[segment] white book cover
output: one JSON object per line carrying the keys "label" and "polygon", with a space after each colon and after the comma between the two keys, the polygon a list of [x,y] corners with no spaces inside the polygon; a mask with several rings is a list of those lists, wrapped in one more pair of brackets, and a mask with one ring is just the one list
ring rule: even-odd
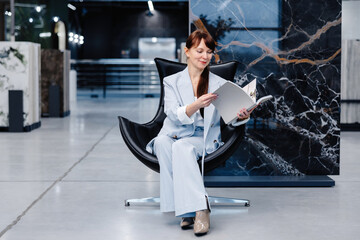
{"label": "white book cover", "polygon": [[217,99],[212,102],[212,103],[219,112],[223,119],[226,124],[232,123],[237,120],[237,113],[239,113],[240,109],[246,108],[249,112],[260,104],[272,98],[271,94],[263,97],[256,101],[256,78],[254,80],[242,88],[236,84],[229,81],[224,84],[213,93],[218,95]]}

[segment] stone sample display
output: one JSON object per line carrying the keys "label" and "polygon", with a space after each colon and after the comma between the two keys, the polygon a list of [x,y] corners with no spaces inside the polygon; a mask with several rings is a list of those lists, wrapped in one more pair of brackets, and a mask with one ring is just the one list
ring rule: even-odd
{"label": "stone sample display", "polygon": [[341,115],[341,123],[348,124],[360,123],[360,72],[360,40],[342,40],[342,66],[341,71],[342,75],[341,88],[341,97],[342,101],[341,108],[342,106]]}
{"label": "stone sample display", "polygon": [[294,1],[278,0],[256,0],[252,1],[242,0],[225,1],[221,0],[190,0],[190,21],[192,31],[196,28],[205,29],[214,37],[217,43],[214,61],[221,62],[236,60],[240,62],[235,81],[242,86],[257,78],[257,98],[270,94],[275,97],[256,109],[247,125],[245,138],[233,156],[222,166],[209,173],[209,175],[252,176],[275,176],[334,175],[339,174],[340,126],[341,23],[341,1],[305,0]]}
{"label": "stone sample display", "polygon": [[40,81],[40,45],[35,43],[27,42],[0,42],[0,130],[7,131],[9,126],[9,120],[8,116],[9,112],[9,90],[23,90],[23,109],[24,131],[30,131],[35,128],[40,127],[40,91],[39,87]]}
{"label": "stone sample display", "polygon": [[52,86],[58,86],[60,93],[60,102],[58,111],[59,111],[61,118],[70,114],[70,99],[69,90],[70,68],[70,50],[62,51],[54,49],[41,49],[41,92],[42,96],[41,101],[41,110],[42,116],[49,116],[49,88]]}

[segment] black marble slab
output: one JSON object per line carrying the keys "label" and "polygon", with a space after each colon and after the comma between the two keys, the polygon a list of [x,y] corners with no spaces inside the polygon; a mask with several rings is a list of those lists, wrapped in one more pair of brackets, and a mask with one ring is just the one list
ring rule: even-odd
{"label": "black marble slab", "polygon": [[331,0],[327,1],[317,0],[255,0],[251,1],[239,0],[228,1],[218,0],[190,0],[190,20],[192,29],[201,28],[210,32],[217,42],[215,61],[220,62],[235,60],[240,62],[235,81],[242,86],[257,78],[257,98],[269,94],[273,95],[274,99],[257,108],[252,114],[252,120],[248,122],[246,136],[237,151],[226,163],[208,174],[210,176],[294,176],[317,175],[339,175],[340,127],[341,20],[341,1]]}
{"label": "black marble slab", "polygon": [[265,187],[331,187],[335,186],[335,181],[329,177],[321,175],[319,176],[310,176],[305,176],[206,176],[204,180],[206,187]]}

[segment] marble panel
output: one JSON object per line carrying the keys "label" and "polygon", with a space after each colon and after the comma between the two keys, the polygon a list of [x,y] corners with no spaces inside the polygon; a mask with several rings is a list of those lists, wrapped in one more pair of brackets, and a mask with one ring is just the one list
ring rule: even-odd
{"label": "marble panel", "polygon": [[341,103],[341,123],[350,124],[356,123],[360,123],[360,88],[359,84],[360,78],[360,40],[342,40],[342,56],[341,79],[342,77],[341,86],[341,99],[346,101]]}
{"label": "marble panel", "polygon": [[248,122],[246,135],[242,143],[233,156],[222,166],[209,173],[210,175],[339,175],[340,124],[341,22],[341,1],[333,0],[326,1],[318,0],[232,0],[190,0],[190,12],[189,16],[192,30],[196,28],[206,29],[217,42],[214,62],[222,62],[236,60],[240,62],[235,81],[242,86],[257,78],[257,98],[272,93],[274,99],[257,108],[252,114],[252,120]]}
{"label": "marble panel", "polygon": [[42,68],[41,73],[41,90],[42,94],[41,105],[41,111],[43,116],[48,116],[49,112],[49,87],[52,85],[56,85],[60,87],[60,116],[67,116],[70,110],[69,103],[69,89],[70,67],[70,50],[62,51],[54,49],[41,49],[41,64]]}
{"label": "marble panel", "polygon": [[8,112],[9,114],[8,104],[8,94],[9,90],[23,90],[23,97],[24,127],[29,130],[34,128],[40,126],[40,92],[39,88],[40,80],[40,45],[35,43],[27,42],[0,42],[0,129],[6,129],[9,127]]}

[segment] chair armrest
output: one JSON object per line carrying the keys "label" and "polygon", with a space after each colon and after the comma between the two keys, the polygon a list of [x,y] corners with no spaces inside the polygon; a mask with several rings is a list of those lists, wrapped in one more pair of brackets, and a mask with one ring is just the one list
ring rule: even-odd
{"label": "chair armrest", "polygon": [[119,116],[119,123],[120,131],[125,143],[133,154],[143,163],[147,166],[155,171],[159,172],[159,167],[157,158],[153,155],[146,151],[146,145],[151,139],[157,135],[153,136],[149,134],[156,132],[157,125],[155,122],[153,125],[139,124],[131,121],[123,117]]}

